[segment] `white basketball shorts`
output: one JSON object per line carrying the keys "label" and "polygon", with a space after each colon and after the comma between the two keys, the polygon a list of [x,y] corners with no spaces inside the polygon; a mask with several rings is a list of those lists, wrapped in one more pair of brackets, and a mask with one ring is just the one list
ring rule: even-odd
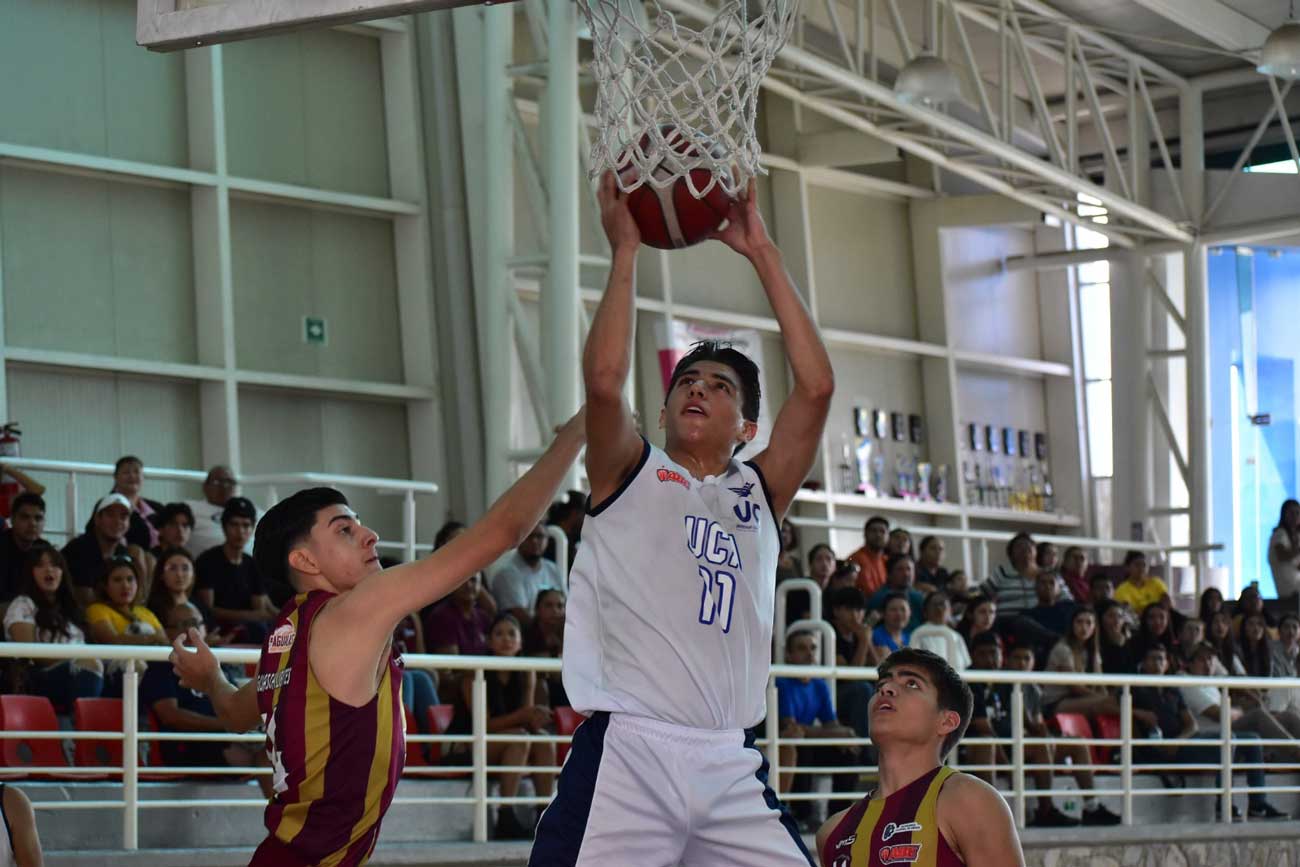
{"label": "white basketball shorts", "polygon": [[643,867],[808,867],[813,862],[794,824],[767,783],[767,761],[743,731],[704,731],[634,716],[596,712],[578,728],[559,780],[556,798],[542,815],[528,867],[580,867],[617,865]]}

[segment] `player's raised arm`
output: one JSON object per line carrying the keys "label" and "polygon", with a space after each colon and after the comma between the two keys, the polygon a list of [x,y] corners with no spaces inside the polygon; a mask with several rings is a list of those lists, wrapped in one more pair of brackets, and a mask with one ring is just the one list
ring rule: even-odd
{"label": "player's raised arm", "polygon": [[623,388],[632,368],[632,352],[635,333],[635,261],[641,240],[639,231],[627,207],[627,196],[620,191],[611,172],[602,176],[598,193],[602,224],[611,246],[612,261],[605,293],[593,317],[583,356],[583,372],[587,411],[586,428],[588,445],[586,463],[593,503],[599,504],[615,492],[635,466],[643,448],[631,411],[623,396]]}
{"label": "player's raised arm", "polygon": [[[561,429],[552,444],[527,473],[502,495],[479,521],[425,559],[396,566],[371,577],[327,605],[314,622],[311,656],[313,671],[332,697],[358,707],[376,694],[376,671],[396,624],[407,615],[443,597],[519,543],[539,523],[585,440],[584,412],[579,412]],[[289,553],[290,566],[305,553],[300,550]]]}
{"label": "player's raised arm", "polygon": [[793,372],[794,386],[776,418],[767,449],[754,459],[766,480],[778,521],[783,516],[813,464],[824,427],[834,389],[834,377],[829,357],[805,304],[790,279],[779,251],[769,236],[756,202],[755,183],[751,180],[745,195],[733,203],[727,225],[714,236],[750,260],[756,270],[779,324],[787,356]]}

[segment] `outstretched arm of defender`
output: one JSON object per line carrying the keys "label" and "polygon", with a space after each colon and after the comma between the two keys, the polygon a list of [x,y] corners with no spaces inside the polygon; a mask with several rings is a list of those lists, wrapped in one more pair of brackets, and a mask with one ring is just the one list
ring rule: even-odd
{"label": "outstretched arm of defender", "polygon": [[967,867],[1025,867],[1024,856],[1009,808],[997,790],[981,780],[966,774],[952,775],[942,788],[939,804],[939,824]]}
{"label": "outstretched arm of defender", "polygon": [[623,389],[632,365],[632,351],[635,329],[635,260],[640,241],[640,233],[627,207],[627,197],[619,189],[612,173],[607,172],[601,179],[598,195],[602,223],[612,249],[612,262],[605,293],[593,317],[583,356],[583,372],[587,409],[587,469],[593,503],[602,502],[617,490],[640,456],[642,446],[631,410],[624,399]]}
{"label": "outstretched arm of defender", "polygon": [[484,516],[455,539],[425,559],[391,568],[360,583],[355,589],[329,602],[314,621],[310,652],[313,671],[331,697],[354,706],[365,704],[376,694],[376,673],[395,626],[404,616],[442,598],[509,549],[517,546],[541,519],[585,440],[584,413],[580,412],[563,426],[552,444],[527,473],[493,504]]}
{"label": "outstretched arm of defender", "polygon": [[783,516],[812,466],[824,427],[834,389],[834,377],[829,357],[806,306],[785,269],[780,252],[772,241],[757,207],[755,182],[751,181],[745,195],[733,203],[727,225],[713,236],[749,259],[757,272],[780,327],[787,357],[793,372],[794,386],[776,419],[767,449],[755,458],[766,480],[778,521]]}

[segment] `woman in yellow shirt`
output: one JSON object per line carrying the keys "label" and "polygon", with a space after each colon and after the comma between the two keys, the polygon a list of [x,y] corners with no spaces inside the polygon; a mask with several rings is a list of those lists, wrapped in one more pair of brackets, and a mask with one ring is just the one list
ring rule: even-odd
{"label": "woman in yellow shirt", "polygon": [[1163,601],[1168,595],[1168,589],[1162,580],[1147,573],[1148,564],[1145,554],[1139,551],[1128,551],[1123,564],[1127,571],[1127,578],[1115,590],[1113,598],[1117,601],[1128,604],[1139,617],[1149,605]]}
{"label": "woman in yellow shirt", "polygon": [[[95,586],[96,601],[87,608],[85,614],[91,641],[99,644],[169,645],[165,632],[156,615],[137,601],[139,587],[132,557],[120,554],[106,562],[104,571]],[[116,660],[108,663],[105,678],[104,696],[113,697],[121,694],[121,675],[127,665],[124,661]],[[141,662],[136,668],[142,671],[145,666]]]}

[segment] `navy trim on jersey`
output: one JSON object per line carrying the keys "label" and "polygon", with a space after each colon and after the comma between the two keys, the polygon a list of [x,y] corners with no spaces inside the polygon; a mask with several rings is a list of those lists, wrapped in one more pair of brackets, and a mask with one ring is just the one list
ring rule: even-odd
{"label": "navy trim on jersey", "polygon": [[763,796],[767,806],[778,812],[780,822],[790,835],[796,846],[798,851],[807,861],[810,867],[815,867],[815,863],[805,844],[795,821],[785,806],[778,798],[769,784],[769,763],[766,753],[758,749],[755,744],[757,733],[756,728],[746,729],[744,747],[753,750],[759,755],[761,763],[755,774],[756,779],[763,785]]}
{"label": "navy trim on jersey", "polygon": [[[769,513],[772,517],[774,521],[779,521],[782,516],[778,515],[773,507],[772,498],[768,484],[762,471],[755,461],[751,460],[743,463],[752,469],[758,477],[765,499],[769,508]],[[778,525],[778,537],[780,534],[780,530]]]}
{"label": "navy trim on jersey", "polygon": [[644,467],[651,453],[651,447],[648,441],[642,436],[643,446],[643,451],[634,469],[625,477],[620,485],[613,493],[597,506],[593,507],[588,497],[587,514],[593,517],[597,516],[612,505],[617,499],[630,485]]}
{"label": "navy trim on jersey", "polygon": [[528,863],[530,867],[573,867],[579,857],[592,806],[609,719],[609,712],[599,710],[579,726],[572,739],[572,746],[559,777],[555,798],[542,814]]}

